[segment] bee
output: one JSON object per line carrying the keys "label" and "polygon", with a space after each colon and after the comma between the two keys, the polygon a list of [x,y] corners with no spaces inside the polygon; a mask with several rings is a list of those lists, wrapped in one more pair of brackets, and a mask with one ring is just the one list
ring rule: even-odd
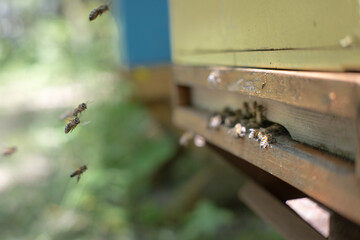
{"label": "bee", "polygon": [[257,122],[260,126],[263,123],[264,119],[264,107],[262,105],[258,105],[256,108],[255,114],[256,124]]}
{"label": "bee", "polygon": [[250,132],[248,136],[249,139],[255,139],[256,141],[257,138],[259,129],[253,129],[253,128],[249,130]]}
{"label": "bee", "polygon": [[222,80],[220,76],[220,72],[217,70],[215,70],[211,72],[208,77],[208,82],[211,87],[214,88],[222,82]]}
{"label": "bee", "polygon": [[87,109],[87,105],[86,103],[82,103],[77,106],[79,107],[76,107],[73,111],[72,116],[77,117],[78,115],[79,114]]}
{"label": "bee", "polygon": [[228,133],[234,137],[237,138],[245,136],[246,132],[246,127],[241,125],[240,123],[237,123],[234,127],[229,130]]}
{"label": "bee", "polygon": [[17,147],[13,146],[15,147],[10,147],[5,150],[2,155],[5,156],[9,156],[13,154],[17,151]]}
{"label": "bee", "polygon": [[270,142],[271,144],[273,142],[273,138],[271,134],[268,133],[266,134],[261,138],[260,143],[260,148],[265,149],[265,148],[269,148],[270,146]]}
{"label": "bee", "polygon": [[256,141],[261,141],[262,138],[267,134],[268,134],[268,133],[267,129],[263,128],[260,128],[258,131],[257,137]]}
{"label": "bee", "polygon": [[84,166],[81,166],[74,171],[70,176],[71,178],[77,176],[77,182],[79,182],[81,175],[82,174],[88,169],[86,165],[82,165]]}
{"label": "bee", "polygon": [[248,102],[244,102],[243,105],[244,114],[244,118],[248,119],[252,117],[252,115],[250,109],[249,104]]}
{"label": "bee", "polygon": [[208,128],[217,129],[219,128],[222,123],[223,119],[221,114],[216,114],[212,116],[209,119],[208,124]]}
{"label": "bee", "polygon": [[195,135],[194,140],[194,145],[197,147],[204,147],[206,145],[206,141],[204,137],[200,135]]}
{"label": "bee", "polygon": [[103,5],[102,5],[97,8],[92,10],[89,15],[89,20],[91,21],[95,20],[98,16],[100,16],[107,11],[109,11],[110,10],[109,5],[110,4],[105,4]]}
{"label": "bee", "polygon": [[179,140],[179,144],[182,146],[188,146],[189,141],[194,137],[194,133],[191,131],[187,131],[183,133]]}
{"label": "bee", "polygon": [[74,130],[76,126],[80,123],[80,119],[77,117],[75,117],[75,118],[68,122],[65,127],[65,132],[66,134]]}

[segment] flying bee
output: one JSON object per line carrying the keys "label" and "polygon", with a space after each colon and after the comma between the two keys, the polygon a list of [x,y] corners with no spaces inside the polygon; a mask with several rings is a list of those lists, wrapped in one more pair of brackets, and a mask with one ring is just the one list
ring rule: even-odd
{"label": "flying bee", "polygon": [[71,178],[77,176],[77,182],[79,182],[81,175],[82,174],[88,169],[86,165],[82,165],[84,166],[81,166],[74,171],[70,176]]}
{"label": "flying bee", "polygon": [[76,126],[80,123],[80,119],[77,117],[75,117],[75,118],[68,122],[65,127],[65,132],[66,134],[74,130]]}
{"label": "flying bee", "polygon": [[260,148],[265,149],[265,148],[269,148],[270,146],[270,142],[271,144],[273,142],[273,138],[271,134],[268,133],[266,134],[261,138],[260,143]]}
{"label": "flying bee", "polygon": [[245,136],[246,132],[246,127],[241,125],[240,123],[237,123],[235,126],[228,131],[229,134],[234,137],[237,138]]}
{"label": "flying bee", "polygon": [[109,5],[110,4],[105,4],[103,5],[102,5],[97,8],[92,10],[89,15],[89,20],[91,21],[95,20],[98,16],[100,16],[107,11],[109,11],[110,10]]}
{"label": "flying bee", "polygon": [[254,117],[256,114],[256,110],[258,106],[257,102],[255,100],[252,105],[251,112],[252,117]]}
{"label": "flying bee", "polygon": [[15,147],[10,147],[5,150],[2,155],[5,156],[9,156],[13,154],[17,151],[17,147],[13,146]]}
{"label": "flying bee", "polygon": [[80,114],[87,109],[87,105],[86,103],[82,103],[77,106],[79,107],[76,107],[73,111],[72,116],[77,117],[79,113]]}

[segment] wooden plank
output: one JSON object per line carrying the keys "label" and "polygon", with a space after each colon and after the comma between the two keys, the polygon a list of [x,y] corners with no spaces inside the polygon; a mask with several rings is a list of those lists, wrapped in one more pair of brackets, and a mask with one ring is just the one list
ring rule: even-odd
{"label": "wooden plank", "polygon": [[359,240],[360,238],[360,225],[357,225],[352,222],[351,222],[339,215],[335,213],[332,213],[330,217],[330,233],[329,240],[345,240],[343,239],[350,240]]}
{"label": "wooden plank", "polygon": [[210,65],[208,64],[227,65],[232,64],[221,59],[230,59],[235,52],[235,65],[262,68],[306,69],[332,71],[354,70],[360,68],[359,19],[359,4],[358,0],[340,1],[336,0],[296,1],[278,0],[274,1],[262,0],[257,1],[247,0],[229,0],[225,1],[211,0],[172,0],[170,6],[173,59],[176,63]]}
{"label": "wooden plank", "polygon": [[279,200],[283,202],[290,199],[300,198],[307,197],[307,195],[285,182],[281,180],[273,175],[234,155],[217,146],[207,142],[207,146],[214,150],[221,156],[222,156],[224,160],[228,162],[233,166],[240,170],[241,174],[245,176],[260,185],[265,189],[272,194]]}
{"label": "wooden plank", "polygon": [[[295,50],[263,51],[265,52],[253,51],[245,52],[239,51],[220,53],[187,53],[177,54],[173,57],[173,61],[177,64],[200,66],[206,66],[213,65],[233,67],[242,67],[249,68],[253,67],[267,69],[291,69],[313,71],[336,71],[340,72],[347,71],[359,71],[360,69],[359,57],[360,53],[360,47],[354,48],[327,50],[310,49],[306,50]],[[327,61],[321,61],[325,59]]]}
{"label": "wooden plank", "polygon": [[[296,71],[274,70],[240,68],[218,67],[194,67],[175,65],[173,69],[175,83],[179,85],[198,87],[203,87],[231,92],[239,93],[270,100],[279,101],[294,106],[329,114],[352,118],[356,116],[356,108],[353,104],[357,98],[355,90],[356,84],[360,83],[360,73],[336,73],[314,72]],[[213,84],[209,83],[208,78],[212,72],[217,72],[221,82],[217,84]]]}
{"label": "wooden plank", "polygon": [[291,140],[289,136],[282,136],[276,138],[277,143],[273,145],[271,149],[264,150],[260,149],[257,143],[246,138],[240,139],[235,139],[228,135],[227,128],[222,127],[217,131],[207,130],[207,124],[208,114],[194,109],[182,107],[175,107],[173,118],[177,126],[185,129],[194,131],[205,137],[207,141],[222,148],[279,178],[302,191],[318,201],[338,212],[349,219],[360,224],[360,190],[356,182],[353,165],[339,158],[321,151],[312,148]]}
{"label": "wooden plank", "polygon": [[356,154],[355,171],[356,177],[359,185],[360,187],[360,85],[359,83],[356,89],[357,95],[357,102],[356,104],[357,108],[356,125],[356,141],[355,139],[356,145]]}
{"label": "wooden plank", "polygon": [[251,102],[255,101],[264,106],[266,110],[264,114],[268,120],[282,125],[287,129],[294,140],[299,141],[346,158],[351,161],[355,161],[356,149],[356,143],[354,140],[356,136],[354,120],[349,118],[339,117],[333,117],[335,115],[325,114],[302,108],[296,107],[276,101],[268,100],[256,97],[250,97],[245,95],[232,92],[207,89],[207,88],[196,87],[192,88],[191,105],[196,108],[207,110],[210,112],[217,111],[226,107],[233,109],[241,109],[244,101]]}
{"label": "wooden plank", "polygon": [[276,229],[287,239],[297,240],[310,239],[326,239],[319,233],[315,230],[306,222],[298,216],[298,215],[282,202],[278,200],[268,192],[259,185],[251,181],[247,181],[244,186],[240,189],[239,195],[242,201],[247,205],[256,213]]}
{"label": "wooden plank", "polygon": [[[189,67],[177,65],[174,69],[174,79],[176,84],[180,86],[187,86],[192,88],[192,102],[193,106],[210,110],[218,110],[225,106],[236,108],[242,105],[243,101],[256,101],[265,106],[267,119],[285,126],[290,133],[293,139],[347,158],[354,161],[356,153],[355,130],[355,119],[357,112],[356,104],[358,96],[355,90],[360,81],[360,73],[334,73],[295,71],[288,71],[218,67]],[[209,81],[216,75],[216,83]]]}

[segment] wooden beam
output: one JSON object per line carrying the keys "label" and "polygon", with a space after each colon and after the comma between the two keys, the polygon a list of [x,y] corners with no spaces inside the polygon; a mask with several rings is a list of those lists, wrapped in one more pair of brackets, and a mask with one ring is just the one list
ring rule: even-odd
{"label": "wooden beam", "polygon": [[207,146],[214,150],[217,153],[224,158],[224,160],[228,162],[239,170],[244,175],[251,179],[272,194],[279,200],[283,202],[290,199],[308,197],[305,194],[292,186],[260,168],[259,168],[248,162],[244,160],[239,158],[232,154],[210,143],[207,143]]}
{"label": "wooden beam", "polygon": [[355,120],[356,130],[356,140],[355,138],[356,146],[356,153],[355,172],[357,181],[359,186],[360,186],[360,82],[357,86],[356,90],[357,96],[357,100],[356,104],[357,108],[357,115]]}
{"label": "wooden beam", "polygon": [[194,131],[205,137],[207,141],[239,157],[279,178],[307,194],[308,195],[349,219],[360,224],[360,190],[356,182],[354,171],[354,166],[340,158],[291,140],[290,136],[281,136],[276,139],[277,143],[272,145],[271,149],[260,149],[257,143],[246,138],[240,139],[235,139],[227,134],[228,128],[222,127],[218,130],[207,130],[207,125],[208,113],[193,109],[184,107],[176,107],[174,111],[174,120],[177,126],[185,129]]}
{"label": "wooden beam", "polygon": [[298,240],[308,239],[319,240],[324,240],[325,238],[318,232],[311,227],[307,222],[302,219],[292,210],[286,205],[282,202],[277,199],[259,185],[249,180],[241,189],[239,195],[242,200],[255,212],[266,221],[276,229],[287,239]]}
{"label": "wooden beam", "polygon": [[357,225],[352,222],[351,222],[339,215],[335,213],[332,213],[330,217],[330,233],[329,240],[345,240],[343,239],[350,240],[359,240],[360,238],[360,225]]}
{"label": "wooden beam", "polygon": [[[356,115],[356,108],[353,104],[358,99],[354,88],[360,81],[360,73],[334,73],[316,72],[296,71],[257,69],[241,68],[219,67],[195,67],[176,65],[173,67],[175,84],[180,85],[198,87],[203,87],[239,93],[251,96],[278,101],[289,105],[303,108],[319,112],[345,117],[354,118]],[[213,84],[208,81],[208,76],[216,70],[220,80],[217,84]]]}
{"label": "wooden beam", "polygon": [[212,89],[199,87],[193,87],[191,95],[192,99],[191,106],[195,108],[204,109],[210,111],[217,111],[226,107],[233,109],[241,109],[245,101],[250,103],[254,101],[265,107],[265,116],[267,120],[280,124],[286,128],[294,140],[305,143],[312,146],[344,157],[355,162],[356,148],[355,136],[356,136],[354,119],[317,112],[307,109],[301,108],[280,102],[256,97],[250,97],[246,95],[233,92]]}

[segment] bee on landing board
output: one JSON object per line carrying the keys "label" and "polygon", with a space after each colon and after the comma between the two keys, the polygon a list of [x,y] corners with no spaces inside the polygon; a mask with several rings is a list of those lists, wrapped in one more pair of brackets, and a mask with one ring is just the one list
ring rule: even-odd
{"label": "bee on landing board", "polygon": [[243,137],[245,136],[247,131],[245,126],[241,126],[243,125],[239,123],[236,123],[234,127],[229,130],[228,133],[229,134],[235,138]]}
{"label": "bee on landing board", "polygon": [[89,20],[91,21],[95,20],[98,16],[100,16],[107,11],[109,11],[110,10],[109,5],[110,4],[105,4],[103,5],[102,5],[97,8],[92,10],[89,15]]}
{"label": "bee on landing board", "polygon": [[9,156],[13,154],[17,151],[17,147],[10,147],[8,148],[4,151],[2,155],[5,156]]}
{"label": "bee on landing board", "polygon": [[79,114],[87,109],[87,105],[86,103],[82,103],[77,106],[79,107],[76,107],[73,111],[72,116],[77,117],[78,115]]}
{"label": "bee on landing board", "polygon": [[70,176],[71,178],[77,176],[77,182],[79,182],[81,175],[82,174],[88,169],[86,165],[82,165],[84,166],[81,166],[74,171]]}
{"label": "bee on landing board", "polygon": [[65,132],[66,134],[74,130],[76,126],[80,123],[80,119],[77,117],[75,117],[75,118],[68,122],[65,127]]}

